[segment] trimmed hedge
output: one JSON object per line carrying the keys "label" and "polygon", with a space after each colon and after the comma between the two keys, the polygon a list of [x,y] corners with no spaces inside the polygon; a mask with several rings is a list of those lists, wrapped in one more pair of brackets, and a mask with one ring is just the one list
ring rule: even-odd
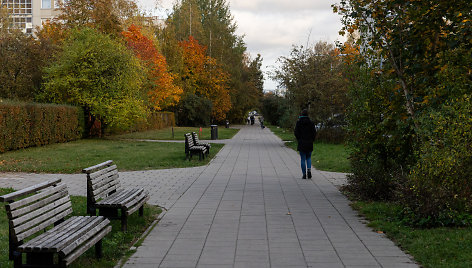
{"label": "trimmed hedge", "polygon": [[167,127],[175,126],[175,118],[174,113],[170,112],[156,112],[149,114],[147,117],[147,122],[142,122],[137,124],[133,130],[134,131],[143,131],[157,129],[161,129]]}
{"label": "trimmed hedge", "polygon": [[150,130],[158,129],[162,129],[168,127],[175,126],[175,116],[173,112],[152,112],[147,115],[146,119],[141,120],[137,121],[135,125],[129,129],[111,128],[106,129],[106,135],[113,135],[134,132],[140,132]]}
{"label": "trimmed hedge", "polygon": [[79,139],[83,131],[83,111],[79,108],[73,106],[45,104],[14,102],[0,100],[0,152],[35,146],[40,146],[48,144],[64,142]]}

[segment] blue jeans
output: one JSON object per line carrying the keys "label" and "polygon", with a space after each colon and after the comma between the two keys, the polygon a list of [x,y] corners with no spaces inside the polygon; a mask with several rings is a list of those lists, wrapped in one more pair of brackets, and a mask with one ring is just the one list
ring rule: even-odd
{"label": "blue jeans", "polygon": [[306,173],[306,168],[311,169],[311,156],[312,152],[304,152],[300,151],[301,162],[301,166],[302,172],[305,176]]}

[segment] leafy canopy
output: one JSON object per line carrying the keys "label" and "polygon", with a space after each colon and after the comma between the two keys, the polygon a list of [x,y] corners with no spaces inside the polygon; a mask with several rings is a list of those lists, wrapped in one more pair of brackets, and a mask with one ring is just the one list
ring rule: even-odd
{"label": "leafy canopy", "polygon": [[139,91],[142,81],[142,68],[139,62],[126,47],[107,36],[89,28],[84,28],[80,30],[73,30],[70,36],[65,42],[61,53],[57,56],[56,60],[46,71],[44,90],[40,99],[57,103],[67,103],[81,106],[90,111],[91,115],[100,120],[107,126],[120,127],[126,127],[132,125],[137,118],[145,116],[146,110]]}

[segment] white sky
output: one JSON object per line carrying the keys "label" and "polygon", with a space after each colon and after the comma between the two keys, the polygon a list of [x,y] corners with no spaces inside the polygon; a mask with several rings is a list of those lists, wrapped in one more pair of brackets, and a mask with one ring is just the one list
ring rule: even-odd
{"label": "white sky", "polygon": [[[341,27],[340,16],[332,12],[331,4],[337,0],[228,0],[231,12],[238,27],[237,34],[243,35],[248,51],[254,59],[259,52],[263,58],[263,68],[265,80],[264,89],[269,90],[276,89],[277,85],[275,81],[270,80],[268,73],[278,66],[277,59],[281,56],[288,56],[293,45],[304,45],[322,40],[330,42],[343,41],[344,37],[337,35]],[[143,10],[165,18],[170,11],[175,0],[136,0]]]}

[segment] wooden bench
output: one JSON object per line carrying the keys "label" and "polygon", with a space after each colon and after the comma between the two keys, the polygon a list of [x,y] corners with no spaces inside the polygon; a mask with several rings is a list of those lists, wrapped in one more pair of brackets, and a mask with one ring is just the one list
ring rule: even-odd
{"label": "wooden bench", "polygon": [[[145,189],[139,188],[123,189],[120,184],[117,166],[113,164],[113,160],[109,160],[94,166],[83,169],[82,172],[87,174],[87,212],[91,215],[96,215],[96,209],[99,209],[99,215],[112,219],[121,218],[121,229],[125,232],[127,229],[127,220],[129,215],[139,210],[139,215],[143,217],[143,206],[149,199],[149,194]],[[118,211],[120,211],[120,216],[118,216]]]}
{"label": "wooden bench", "polygon": [[193,154],[198,154],[199,156],[199,160],[200,160],[204,159],[205,155],[205,154],[207,151],[206,147],[204,146],[195,145],[191,134],[190,133],[186,133],[185,136],[185,149],[186,159],[187,157],[190,161]]}
{"label": "wooden bench", "polygon": [[[9,258],[14,261],[14,267],[66,267],[88,249],[95,245],[96,258],[100,258],[102,254],[102,238],[111,231],[110,221],[104,217],[98,216],[74,216],[66,219],[72,212],[71,202],[66,185],[61,182],[61,178],[32,186],[0,197],[0,201],[9,202],[5,206],[9,222]],[[26,253],[26,264],[23,264],[23,253]],[[51,225],[55,226],[46,231]],[[31,236],[35,237],[28,240]]]}
{"label": "wooden bench", "polygon": [[203,146],[207,149],[206,154],[208,155],[210,151],[211,145],[210,143],[201,142],[199,139],[197,134],[195,133],[197,132],[191,132],[194,144],[195,145],[199,146]]}

